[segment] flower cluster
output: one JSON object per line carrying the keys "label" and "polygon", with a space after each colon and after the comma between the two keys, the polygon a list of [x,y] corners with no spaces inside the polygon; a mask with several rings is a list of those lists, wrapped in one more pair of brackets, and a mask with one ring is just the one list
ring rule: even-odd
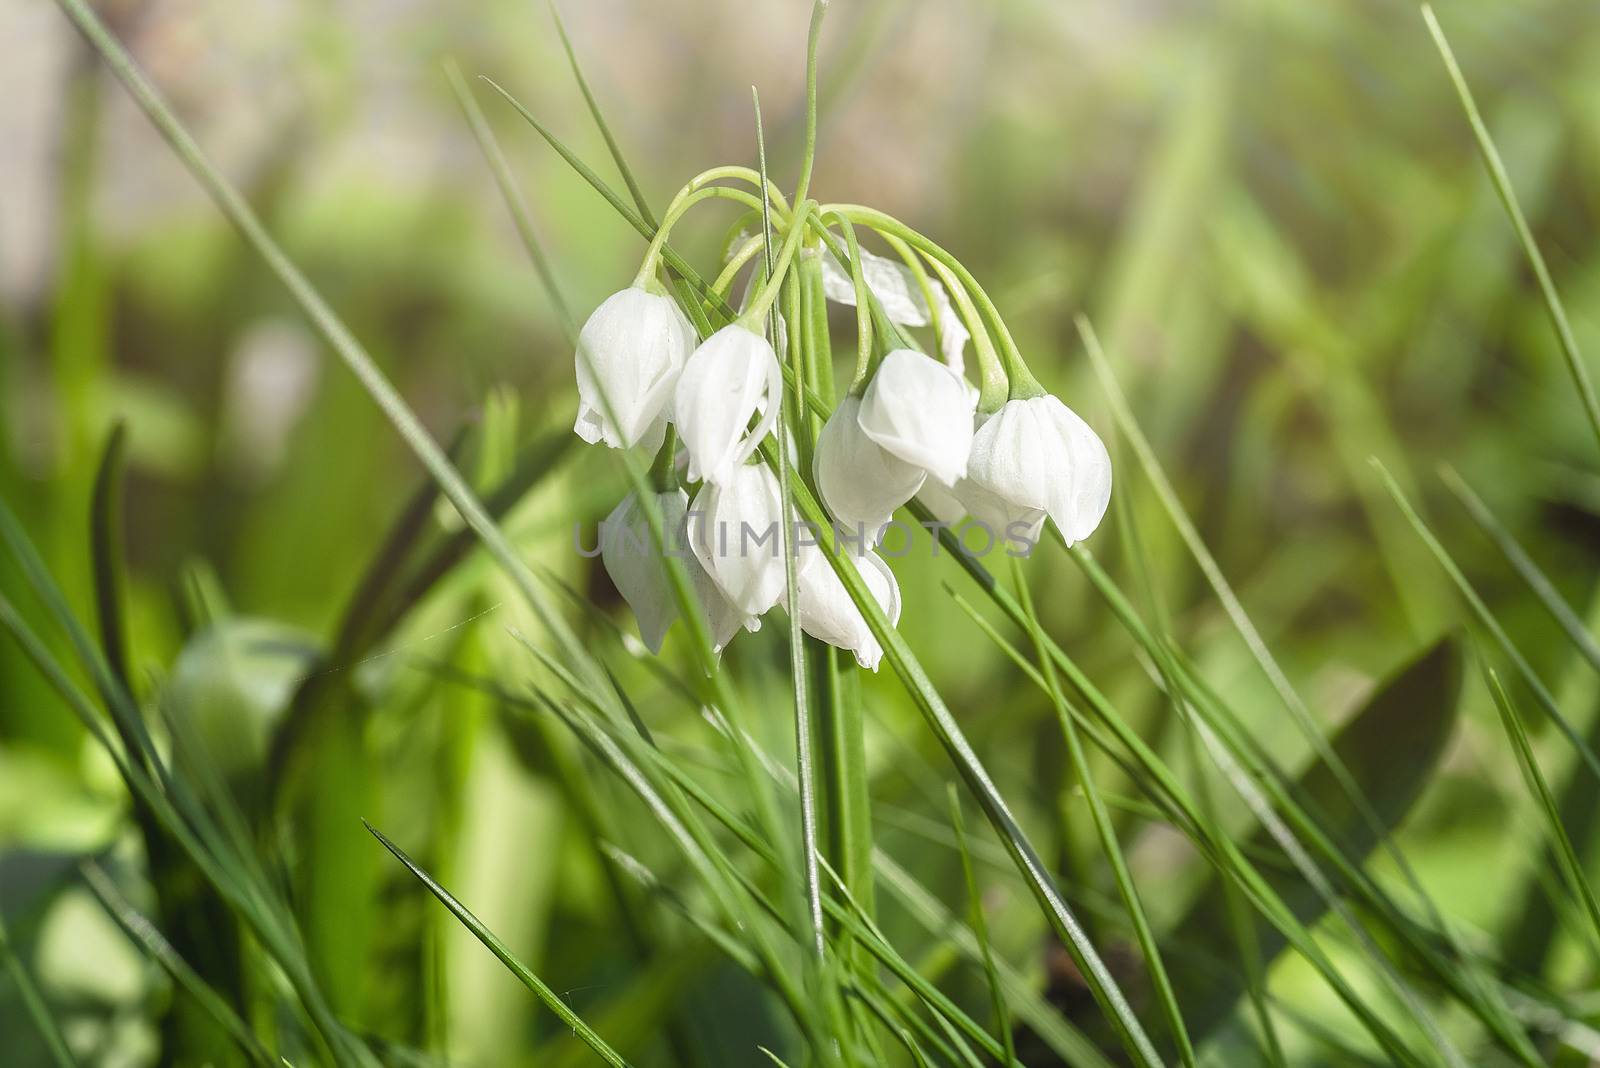
{"label": "flower cluster", "polygon": [[[777,191],[738,168],[724,167],[695,178],[674,200],[633,285],[602,302],[582,328],[575,360],[579,399],[575,430],[587,442],[654,450],[650,505],[631,493],[603,523],[599,549],[605,569],[637,617],[644,642],[655,653],[683,606],[699,612],[716,651],[788,598],[787,552],[794,556],[797,621],[808,635],[853,653],[859,664],[876,670],[883,650],[818,539],[794,536],[779,478],[770,465],[778,449],[757,456],[788,403],[792,429],[782,447],[839,529],[859,532],[836,541],[835,552],[849,557],[889,623],[899,622],[900,594],[894,574],[876,550],[894,512],[915,498],[946,523],[967,515],[1013,546],[1030,549],[1049,518],[1069,545],[1094,531],[1108,505],[1112,473],[1106,448],[1085,422],[1033,379],[986,298],[949,255],[880,212],[805,202],[792,211]],[[739,177],[764,190],[783,251],[733,314],[724,297],[738,270],[768,246],[765,237],[749,236],[727,254],[719,280],[682,304],[657,279],[666,232],[690,205],[714,195],[760,205],[756,195],[710,182]],[[856,305],[859,337],[855,378],[842,401],[826,412],[832,378],[825,301]],[[853,214],[902,253],[901,263],[859,249],[851,226]],[[942,358],[920,352],[905,329],[933,326]],[[981,367],[982,389],[966,380],[963,363],[967,339],[973,339]],[[783,365],[763,326],[770,321],[798,389],[785,396]],[[673,588],[666,556],[677,556],[688,575],[689,598]],[[702,322],[698,334],[685,309]]]}

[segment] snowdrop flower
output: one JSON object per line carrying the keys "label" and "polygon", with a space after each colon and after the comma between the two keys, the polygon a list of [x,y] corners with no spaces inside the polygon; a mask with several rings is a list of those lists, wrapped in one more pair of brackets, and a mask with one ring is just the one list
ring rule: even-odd
{"label": "snowdrop flower", "polygon": [[1033,541],[1046,516],[1052,519],[1069,545],[1092,534],[1106,511],[1111,489],[1111,464],[1105,446],[1089,426],[1057,398],[1047,395],[1009,400],[977,430],[973,439],[967,478],[956,485],[956,493],[975,517],[990,525],[997,537],[1013,535],[1008,527],[1013,522],[1025,524]]}
{"label": "snowdrop flower", "polygon": [[[599,537],[602,562],[608,575],[635,614],[643,641],[652,653],[659,653],[667,631],[679,615],[665,560],[651,537],[647,516],[636,495],[631,492],[602,523]],[[744,614],[726,600],[685,544],[687,495],[681,488],[654,495],[662,517],[665,549],[685,562],[698,603],[708,622],[714,649],[720,651],[746,621]]]}
{"label": "snowdrop flower", "polygon": [[863,526],[873,541],[895,511],[921,489],[927,474],[924,469],[885,450],[863,430],[859,417],[864,403],[860,397],[846,396],[826,422],[818,437],[813,463],[813,478],[830,513],[845,526]]}
{"label": "snowdrop flower", "polygon": [[691,511],[692,548],[701,565],[726,598],[751,620],[748,626],[753,630],[759,626],[759,617],[784,599],[787,584],[783,537],[783,513],[780,483],[765,464],[740,465],[725,483],[705,483],[695,498]]}
{"label": "snowdrop flower", "polygon": [[[677,383],[674,400],[674,418],[688,454],[688,477],[690,481],[725,482],[750,457],[775,422],[782,396],[782,377],[775,353],[766,339],[736,322],[716,332],[691,354]],[[763,414],[755,429],[746,434],[746,426],[758,410]]]}
{"label": "snowdrop flower", "polygon": [[955,371],[915,350],[902,348],[887,352],[861,399],[858,421],[862,431],[879,446],[905,462],[923,468],[938,481],[950,486],[967,474],[977,396],[968,383]]}
{"label": "snowdrop flower", "polygon": [[[851,651],[861,666],[876,671],[883,655],[881,646],[829,561],[821,551],[814,550],[808,555],[798,579],[798,619],[804,632],[835,647]],[[893,625],[899,621],[901,606],[897,580],[887,564],[873,552],[869,551],[851,557],[872,595]]]}
{"label": "snowdrop flower", "polygon": [[659,447],[675,385],[695,343],[694,331],[671,298],[634,286],[612,295],[593,312],[581,330],[575,360],[579,407],[574,429],[579,436],[591,444],[601,441],[612,448],[626,448],[642,442],[651,448]]}

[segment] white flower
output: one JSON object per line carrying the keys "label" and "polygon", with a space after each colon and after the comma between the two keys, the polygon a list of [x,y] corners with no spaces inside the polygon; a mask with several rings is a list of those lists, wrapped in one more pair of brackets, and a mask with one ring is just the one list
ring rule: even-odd
{"label": "white flower", "polygon": [[925,469],[937,480],[949,486],[967,474],[977,397],[969,384],[950,368],[912,349],[895,349],[886,354],[861,399],[858,421],[863,432],[885,450],[904,461]]}
{"label": "white flower", "polygon": [[863,527],[875,545],[878,534],[896,509],[909,500],[923,484],[927,472],[885,450],[864,432],[858,417],[863,402],[860,397],[846,396],[819,432],[813,463],[814,480],[828,510],[842,525]]}
{"label": "white flower", "polygon": [[694,346],[695,332],[671,298],[634,287],[613,294],[592,313],[580,333],[575,363],[580,402],[574,431],[588,443],[603,441],[612,448],[630,447],[641,442],[652,448],[658,447],[665,427],[667,410],[680,374]]}
{"label": "white flower", "polygon": [[1104,444],[1088,425],[1054,396],[1010,400],[981,425],[974,436],[966,479],[955,485],[956,494],[976,518],[988,524],[997,538],[1010,535],[1007,526],[1014,521],[1029,525],[1032,541],[1047,514],[1055,523],[1069,545],[1088,536],[1097,527],[1108,505],[1112,479],[1110,460]]}
{"label": "white flower", "polygon": [[[776,421],[782,397],[782,375],[773,349],[763,337],[735,323],[716,332],[691,354],[676,385],[674,418],[689,458],[687,475],[690,481],[724,482],[750,457]],[[763,415],[755,429],[746,434],[748,422],[759,410]]]}
{"label": "white flower", "polygon": [[755,630],[759,617],[783,600],[787,586],[783,538],[783,513],[780,483],[765,464],[741,465],[725,483],[706,482],[696,496],[691,509],[692,546],[696,557],[726,598],[750,619]]}
{"label": "white flower", "polygon": [[[833,646],[852,651],[861,666],[876,671],[883,655],[881,646],[822,550],[814,550],[807,555],[804,568],[798,578],[799,623],[806,633]],[[898,622],[901,608],[898,584],[888,565],[872,551],[850,555],[866,585],[892,625]]]}
{"label": "white flower", "polygon": [[[667,631],[680,614],[667,571],[667,561],[657,549],[649,529],[647,516],[636,495],[631,492],[602,523],[599,538],[603,567],[634,613],[644,642],[652,653],[659,653]],[[727,601],[688,548],[686,532],[687,495],[681,488],[654,495],[662,517],[665,550],[681,559],[689,575],[699,607],[706,617],[715,650],[720,651],[746,621],[745,615]]]}

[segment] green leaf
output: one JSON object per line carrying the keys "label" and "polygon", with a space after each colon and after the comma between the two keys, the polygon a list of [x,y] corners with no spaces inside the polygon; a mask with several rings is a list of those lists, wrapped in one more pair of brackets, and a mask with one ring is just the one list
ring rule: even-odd
{"label": "green leaf", "polygon": [[407,868],[440,902],[526,986],[571,1029],[574,1035],[591,1047],[601,1059],[617,1068],[626,1068],[628,1063],[597,1034],[546,984],[520,961],[500,939],[384,834],[363,819],[366,829]]}
{"label": "green leaf", "polygon": [[[1401,824],[1431,779],[1456,722],[1463,661],[1457,638],[1444,638],[1383,683],[1363,707],[1332,739],[1332,746],[1389,834]],[[1214,874],[1181,920],[1168,932],[1167,939],[1189,951],[1170,961],[1170,972],[1192,1034],[1198,1043],[1227,1017],[1244,990],[1242,970],[1229,964],[1238,952],[1229,924],[1227,894]],[[1374,830],[1324,763],[1318,762],[1298,779],[1295,792],[1302,802],[1322,814],[1330,834],[1353,862],[1366,858],[1379,843]],[[1326,902],[1307,884],[1291,875],[1287,859],[1282,865],[1263,865],[1263,872],[1300,923],[1310,926],[1326,911]],[[1251,917],[1263,967],[1284,949],[1287,941],[1278,930],[1258,915]],[[1245,849],[1282,855],[1264,827],[1249,835]]]}

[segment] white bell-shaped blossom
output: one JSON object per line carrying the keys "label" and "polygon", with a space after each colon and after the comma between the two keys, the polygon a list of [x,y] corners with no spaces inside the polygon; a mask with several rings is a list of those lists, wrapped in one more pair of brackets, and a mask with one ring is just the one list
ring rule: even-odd
{"label": "white bell-shaped blossom", "polygon": [[[736,323],[718,330],[691,354],[677,382],[674,400],[674,419],[688,455],[688,478],[692,481],[725,482],[753,453],[775,422],[782,399],[782,377],[777,359],[767,339]],[[747,433],[749,422],[758,411],[762,413],[758,425]]]}
{"label": "white bell-shaped blossom", "polygon": [[844,527],[862,528],[875,545],[878,534],[897,508],[913,497],[925,482],[926,470],[894,455],[869,437],[860,424],[859,415],[863,403],[860,397],[846,396],[826,422],[817,439],[813,463],[814,480],[828,510]]}
{"label": "white bell-shaped blossom", "polygon": [[695,344],[694,330],[671,298],[635,286],[612,295],[593,312],[581,330],[574,361],[580,401],[574,431],[588,443],[603,442],[614,449],[643,444],[652,449],[660,444],[678,379]]}
{"label": "white bell-shaped blossom", "polygon": [[[876,671],[883,655],[882,647],[828,559],[819,548],[807,554],[804,567],[797,579],[798,619],[804,632],[835,647],[851,651],[861,666]],[[868,588],[891,624],[897,624],[901,609],[900,594],[896,578],[886,562],[872,551],[850,556]]]}
{"label": "white bell-shaped blossom", "polygon": [[972,441],[977,395],[957,372],[915,350],[904,348],[887,352],[861,399],[858,421],[863,432],[885,450],[904,461],[924,469],[935,479],[949,486],[966,475]]}
{"label": "white bell-shaped blossom", "polygon": [[694,499],[690,512],[691,543],[697,559],[728,600],[750,619],[750,629],[756,629],[758,618],[784,599],[787,587],[783,532],[783,510],[780,482],[764,464],[741,465],[725,483],[705,483]]}
{"label": "white bell-shaped blossom", "polygon": [[[651,537],[647,515],[636,494],[630,493],[602,523],[599,538],[602,562],[613,583],[634,612],[643,641],[652,653],[659,653],[668,629],[680,615],[667,570],[668,562]],[[746,621],[745,615],[727,600],[702,567],[690,548],[686,519],[688,500],[682,488],[654,495],[662,518],[665,551],[681,559],[688,573],[698,606],[708,623],[714,649],[720,652]]]}
{"label": "white bell-shaped blossom", "polygon": [[957,484],[954,491],[975,517],[990,525],[997,538],[1007,536],[1006,526],[1015,521],[1029,524],[1035,536],[1046,515],[1054,521],[1069,545],[1090,535],[1098,525],[1109,503],[1112,476],[1109,455],[1102,441],[1087,424],[1056,397],[1047,395],[1009,401],[980,426],[973,438],[967,478]]}

